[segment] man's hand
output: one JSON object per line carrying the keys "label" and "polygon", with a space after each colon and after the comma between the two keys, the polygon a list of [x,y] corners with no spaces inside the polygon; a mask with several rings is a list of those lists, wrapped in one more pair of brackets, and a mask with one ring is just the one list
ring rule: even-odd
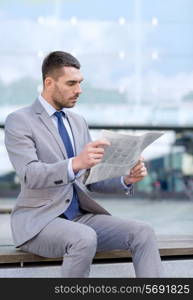
{"label": "man's hand", "polygon": [[110,144],[107,140],[103,139],[99,140],[97,140],[86,145],[83,151],[77,156],[72,159],[72,166],[73,170],[75,173],[81,170],[82,169],[88,169],[101,162],[104,154],[104,146],[109,146]]}
{"label": "man's hand", "polygon": [[142,180],[147,174],[147,170],[144,163],[144,158],[142,157],[140,157],[139,161],[137,163],[131,170],[129,175],[124,176],[124,182],[126,185],[135,183]]}

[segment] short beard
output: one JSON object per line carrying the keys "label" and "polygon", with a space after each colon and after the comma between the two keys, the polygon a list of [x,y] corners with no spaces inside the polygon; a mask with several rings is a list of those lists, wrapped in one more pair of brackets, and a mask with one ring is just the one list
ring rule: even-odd
{"label": "short beard", "polygon": [[71,108],[75,106],[76,105],[64,105],[56,99],[53,99],[53,104],[54,102],[55,107],[57,107],[57,110],[62,110],[64,108]]}
{"label": "short beard", "polygon": [[64,107],[60,102],[55,99],[53,99],[53,104],[54,102],[55,108],[56,106],[58,110],[62,110]]}

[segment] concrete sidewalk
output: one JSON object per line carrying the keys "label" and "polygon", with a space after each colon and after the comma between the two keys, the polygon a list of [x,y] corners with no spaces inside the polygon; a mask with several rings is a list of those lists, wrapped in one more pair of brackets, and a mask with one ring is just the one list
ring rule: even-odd
{"label": "concrete sidewalk", "polygon": [[[56,278],[60,277],[60,266],[35,266],[25,267],[25,263],[23,267],[0,267],[0,278],[39,278],[37,277],[46,278]],[[132,263],[118,263],[114,264],[92,264],[91,269],[90,278],[131,278],[135,277],[134,267]],[[165,277],[170,278],[193,278],[193,260],[178,260],[174,261],[163,261],[163,264],[165,273]]]}

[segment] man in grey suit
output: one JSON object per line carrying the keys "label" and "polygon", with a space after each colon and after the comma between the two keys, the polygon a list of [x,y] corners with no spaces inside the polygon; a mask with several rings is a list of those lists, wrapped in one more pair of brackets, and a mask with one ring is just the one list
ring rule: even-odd
{"label": "man in grey suit", "polygon": [[46,56],[42,64],[43,86],[43,92],[31,106],[20,109],[10,114],[7,118],[5,124],[5,144],[11,161],[19,177],[21,184],[21,191],[11,215],[11,226],[15,245],[24,250],[45,257],[64,257],[61,272],[61,277],[88,277],[91,263],[96,251],[123,249],[131,251],[134,266],[137,277],[162,277],[162,265],[157,247],[155,234],[150,225],[144,222],[130,219],[126,220],[113,216],[92,198],[92,192],[115,193],[124,193],[130,196],[133,192],[133,183],[142,180],[147,173],[143,160],[141,159],[127,176],[103,181],[86,186],[84,185],[86,173],[93,166],[101,162],[104,152],[104,147],[108,147],[109,142],[105,140],[99,140],[92,142],[89,133],[87,124],[82,117],[67,109],[74,107],[81,92],[81,83],[83,79],[80,69],[80,62],[70,54],[62,51],[55,51]]}

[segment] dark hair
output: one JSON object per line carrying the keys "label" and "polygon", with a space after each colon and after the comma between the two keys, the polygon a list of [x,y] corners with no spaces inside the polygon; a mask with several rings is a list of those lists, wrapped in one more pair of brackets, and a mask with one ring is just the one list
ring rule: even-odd
{"label": "dark hair", "polygon": [[69,67],[74,67],[78,69],[80,69],[81,66],[78,60],[73,56],[69,53],[61,51],[56,51],[49,53],[44,59],[42,65],[42,73],[43,83],[45,79],[45,78],[50,75],[54,76],[55,78],[59,77],[61,73],[60,74],[61,68],[62,68],[66,66]]}

